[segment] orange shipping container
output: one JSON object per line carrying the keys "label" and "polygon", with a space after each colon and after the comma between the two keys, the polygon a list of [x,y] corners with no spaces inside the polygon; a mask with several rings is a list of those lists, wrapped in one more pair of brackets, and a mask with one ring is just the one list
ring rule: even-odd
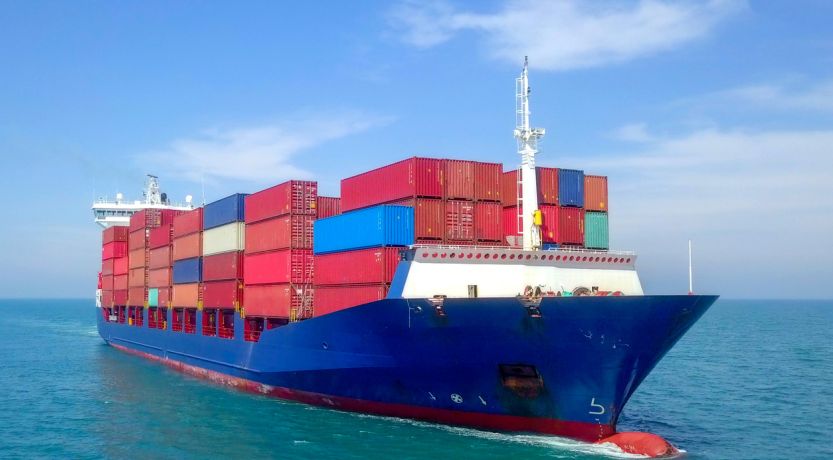
{"label": "orange shipping container", "polygon": [[[245,289],[245,298],[243,310],[246,316],[261,316],[266,317],[289,318],[292,309],[299,311],[303,303],[304,299],[303,295],[297,292],[297,290],[288,284],[275,284],[271,285],[265,285],[247,286]],[[313,292],[310,288],[305,291],[307,296],[312,296]],[[309,298],[308,305],[312,305]]]}
{"label": "orange shipping container", "polygon": [[173,244],[173,251],[172,258],[174,261],[187,259],[202,256],[202,232],[198,232],[174,239]]}
{"label": "orange shipping container", "polygon": [[158,288],[162,287],[171,286],[172,282],[171,277],[172,269],[167,267],[157,269],[149,270],[148,275],[148,286],[152,288]]}
{"label": "orange shipping container", "polygon": [[113,280],[113,286],[114,290],[125,290],[129,289],[128,276],[126,273],[121,275],[114,275]]}
{"label": "orange shipping container", "polygon": [[148,243],[147,234],[146,230],[142,229],[130,232],[128,239],[128,249],[133,250],[142,248],[146,248]]}
{"label": "orange shipping container", "polygon": [[137,249],[129,252],[128,257],[128,268],[132,269],[145,267],[147,263],[147,253],[145,249]]}
{"label": "orange shipping container", "polygon": [[606,176],[584,175],[584,194],[585,192],[584,203],[585,209],[591,211],[608,211],[608,182]]}
{"label": "orange shipping container", "polygon": [[147,274],[145,268],[135,268],[129,270],[128,279],[128,284],[129,288],[140,287],[146,286],[147,279],[146,276]]}
{"label": "orange shipping container", "polygon": [[173,307],[196,308],[201,298],[201,287],[200,283],[192,283],[190,284],[181,284],[173,285],[172,292],[172,300],[171,302]]}
{"label": "orange shipping container", "polygon": [[171,252],[172,252],[171,246],[163,246],[158,248],[152,249],[149,252],[149,257],[148,268],[152,269],[167,268],[172,266]]}

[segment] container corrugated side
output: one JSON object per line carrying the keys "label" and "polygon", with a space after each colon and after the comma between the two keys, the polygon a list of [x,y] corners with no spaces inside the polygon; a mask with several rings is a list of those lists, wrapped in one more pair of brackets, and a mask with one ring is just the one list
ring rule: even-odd
{"label": "container corrugated side", "polygon": [[189,284],[175,284],[172,288],[172,298],[171,303],[173,307],[186,308],[196,308],[201,298],[201,287],[199,283],[191,283]]}
{"label": "container corrugated side", "polygon": [[114,289],[113,294],[113,305],[120,306],[126,306],[129,293],[128,289]]}
{"label": "container corrugated side", "polygon": [[173,240],[172,251],[172,258],[174,261],[187,259],[202,256],[202,232],[198,232],[176,238]]}
{"label": "container corrugated side", "polygon": [[502,164],[498,163],[474,162],[474,189],[475,199],[479,201],[489,201],[502,202],[502,181],[503,171]]}
{"label": "container corrugated side", "polygon": [[608,180],[606,176],[588,175],[584,175],[584,208],[589,211],[608,211]]}
{"label": "container corrugated side", "polygon": [[173,220],[173,237],[177,238],[199,232],[203,231],[203,208],[199,207],[177,216]]}
{"label": "container corrugated side", "polygon": [[288,248],[299,249],[311,249],[313,242],[313,224],[316,217],[307,215],[288,215],[245,225],[245,253],[250,254]]}
{"label": "container corrugated side", "polygon": [[128,297],[126,302],[128,306],[136,306],[143,307],[147,299],[147,287],[132,287],[128,289]]}
{"label": "container corrugated side", "polygon": [[245,222],[252,223],[288,214],[316,215],[317,199],[317,182],[307,181],[291,180],[252,194],[246,197]]}
{"label": "container corrugated side", "polygon": [[102,266],[101,275],[104,276],[109,276],[114,274],[114,264],[116,259],[107,259],[102,261]]}
{"label": "container corrugated side", "polygon": [[541,206],[543,222],[541,230],[543,243],[557,243],[560,245],[575,245],[580,246],[584,244],[584,209],[549,205]]}
{"label": "container corrugated side", "polygon": [[119,258],[113,259],[114,263],[113,264],[113,275],[120,275],[127,274],[129,263],[128,257],[123,257]]}
{"label": "container corrugated side", "polygon": [[199,257],[188,259],[175,261],[173,267],[173,273],[172,278],[173,284],[187,284],[200,282],[202,278],[202,258]]}
{"label": "container corrugated side", "polygon": [[285,249],[269,252],[246,255],[244,261],[245,268],[244,273],[245,285],[292,283],[303,284],[312,283],[313,263],[312,251],[307,249]]}
{"label": "container corrugated side", "polygon": [[247,194],[238,193],[226,197],[206,205],[203,210],[203,226],[204,232],[214,228],[237,222],[244,222],[245,199]]}
{"label": "container corrugated side", "polygon": [[444,174],[443,178],[446,198],[451,199],[473,200],[475,196],[475,162],[464,160],[455,160],[449,159],[443,161]]}
{"label": "container corrugated side", "polygon": [[143,267],[139,268],[134,268],[129,270],[128,275],[128,287],[131,288],[145,286],[147,286],[147,269]]}
{"label": "container corrugated side", "polygon": [[341,211],[343,212],[394,201],[406,198],[421,197],[443,198],[444,194],[442,160],[436,159],[414,157],[341,180]]}
{"label": "container corrugated side", "polygon": [[214,281],[202,283],[202,294],[203,308],[233,308],[237,307],[243,303],[243,286],[242,281],[234,280],[229,281]]}
{"label": "container corrugated side", "polygon": [[138,249],[143,249],[148,247],[148,243],[147,232],[145,229],[140,229],[130,233],[128,237],[128,248],[130,251]]}
{"label": "container corrugated side", "polygon": [[138,230],[153,228],[166,224],[171,224],[176,216],[182,214],[183,211],[164,209],[143,209],[131,215],[130,220],[129,230],[131,233]]}
{"label": "container corrugated side", "polygon": [[244,273],[243,253],[238,251],[232,251],[208,256],[204,256],[202,264],[202,281],[217,281],[243,279]]}
{"label": "container corrugated side", "polygon": [[[558,168],[542,167],[536,167],[536,179],[538,190],[538,204],[558,204],[558,195],[559,191],[558,172]],[[517,185],[519,170],[503,172],[502,181],[503,202],[504,206],[516,206],[518,203],[517,199],[519,190]]]}
{"label": "container corrugated side", "polygon": [[117,241],[126,241],[129,233],[129,227],[125,226],[112,226],[103,230],[102,235],[102,244],[105,244]]}
{"label": "container corrugated side", "polygon": [[314,316],[320,316],[348,308],[383,299],[386,297],[389,285],[383,284],[378,285],[330,286],[317,287],[315,292],[314,305]]}
{"label": "container corrugated side", "polygon": [[401,248],[395,247],[382,247],[315,255],[315,285],[338,285],[391,283],[400,259]]}
{"label": "container corrugated side", "polygon": [[472,241],[474,238],[474,202],[465,200],[446,200],[445,227],[445,239],[456,241]]}
{"label": "container corrugated side", "polygon": [[311,305],[310,301],[315,292],[311,289],[303,290],[300,294],[296,288],[288,284],[276,284],[272,285],[256,285],[245,287],[245,301],[243,304],[243,310],[246,317],[262,317],[289,318],[291,313],[292,309],[300,309],[305,300]]}
{"label": "container corrugated side", "polygon": [[498,243],[504,241],[503,234],[503,215],[501,203],[495,202],[477,202],[474,206],[475,239],[479,242],[493,242]]}
{"label": "container corrugated side", "polygon": [[111,275],[108,276],[102,275],[102,282],[101,289],[103,290],[107,290],[112,291],[114,288],[114,277]]}
{"label": "container corrugated side", "polygon": [[148,238],[148,246],[152,249],[170,245],[172,241],[172,224],[166,224],[150,230]]}
{"label": "container corrugated side", "polygon": [[152,269],[148,271],[148,284],[147,282],[148,287],[156,288],[169,286],[172,285],[172,270],[169,266],[164,268]]}
{"label": "container corrugated side", "polygon": [[202,243],[202,255],[205,256],[232,251],[243,251],[245,248],[245,223],[241,222],[235,222],[228,224],[208,229],[202,233],[203,238]]}
{"label": "container corrugated side", "polygon": [[113,275],[113,290],[126,290],[129,288],[128,273]]}
{"label": "container corrugated side", "polygon": [[579,207],[584,207],[584,172],[580,170],[562,169],[558,169],[558,203],[560,206]]}
{"label": "container corrugated side", "polygon": [[408,206],[414,208],[414,234],[415,242],[419,243],[424,242],[433,242],[438,243],[443,240],[445,233],[445,226],[446,212],[444,200],[431,198],[408,198],[391,204],[402,206]]}
{"label": "container corrugated side", "polygon": [[158,307],[159,305],[159,292],[157,288],[149,288],[148,291],[148,306],[151,307]]}
{"label": "container corrugated side", "polygon": [[129,259],[128,268],[130,269],[143,267],[147,266],[148,251],[144,249],[137,249],[135,250],[131,250],[128,254],[128,261]]}
{"label": "container corrugated side", "polygon": [[149,251],[148,268],[152,269],[169,268],[172,266],[172,246],[163,246]]}
{"label": "container corrugated side", "polygon": [[317,218],[325,218],[341,214],[341,201],[339,197],[332,197],[318,196],[317,201],[316,212]]}
{"label": "container corrugated side", "polygon": [[585,238],[584,243],[585,247],[595,249],[609,249],[609,227],[608,214],[604,212],[595,212],[587,211],[585,214],[585,222],[584,226],[585,230]]}
{"label": "container corrugated side", "polygon": [[102,260],[104,261],[126,256],[128,252],[128,247],[127,242],[119,241],[115,241],[113,242],[107,243],[102,246]]}
{"label": "container corrugated side", "polygon": [[350,212],[324,219],[316,220],[314,226],[314,253],[337,252],[371,247],[388,246],[406,246],[414,243],[414,209],[404,206],[382,205]]}

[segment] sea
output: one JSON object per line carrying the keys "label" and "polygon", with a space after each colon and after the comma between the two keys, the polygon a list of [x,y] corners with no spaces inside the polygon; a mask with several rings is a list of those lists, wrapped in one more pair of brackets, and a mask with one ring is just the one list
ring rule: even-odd
{"label": "sea", "polygon": [[[397,419],[345,413],[243,393],[184,375],[156,363],[121,352],[104,344],[96,332],[94,300],[1,300],[0,309],[0,458],[145,459],[275,458],[280,459],[591,459],[634,458],[611,447],[585,444],[561,438],[533,435],[496,433]],[[647,431],[661,435],[685,451],[688,459],[833,459],[833,436],[827,424],[833,414],[833,301],[781,300],[719,300],[657,366],[626,406],[618,430]]]}

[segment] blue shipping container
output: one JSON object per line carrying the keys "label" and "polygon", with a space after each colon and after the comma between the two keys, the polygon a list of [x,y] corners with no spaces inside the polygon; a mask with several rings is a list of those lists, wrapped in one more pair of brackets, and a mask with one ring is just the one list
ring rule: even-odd
{"label": "blue shipping container", "polygon": [[245,197],[249,194],[235,194],[205,205],[203,213],[203,225],[205,230],[235,222],[244,222],[244,211]]}
{"label": "blue shipping container", "polygon": [[173,269],[173,284],[184,284],[201,282],[202,276],[202,257],[195,257],[195,258],[180,260],[174,262]]}
{"label": "blue shipping container", "polygon": [[558,197],[559,205],[571,207],[584,207],[584,172],[580,170],[558,169],[558,184],[559,192]]}
{"label": "blue shipping container", "polygon": [[340,215],[314,221],[314,238],[313,249],[315,254],[320,254],[383,246],[406,246],[414,243],[414,211],[412,207],[391,205],[382,205],[344,213]]}

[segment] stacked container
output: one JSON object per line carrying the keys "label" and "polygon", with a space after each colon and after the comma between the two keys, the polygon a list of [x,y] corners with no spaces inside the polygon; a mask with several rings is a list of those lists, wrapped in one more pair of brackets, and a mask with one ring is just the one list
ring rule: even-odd
{"label": "stacked container", "polygon": [[[173,222],[172,265],[172,284],[171,305],[173,309],[171,322],[173,330],[179,332],[195,333],[196,315],[197,308],[201,308],[202,292],[202,248],[203,208],[197,208],[174,218]],[[190,324],[185,321],[190,318],[194,320]]]}
{"label": "stacked container", "polygon": [[105,309],[105,319],[109,320],[109,316],[114,313],[113,309],[126,307],[128,293],[127,272],[128,260],[127,256],[128,248],[128,237],[129,229],[125,226],[113,226],[104,230],[102,234],[102,266],[101,275],[102,305]]}
{"label": "stacked container", "polygon": [[603,176],[585,175],[584,180],[585,229],[585,239],[584,244],[586,248],[601,249],[609,249],[609,221],[607,212],[608,208],[608,194],[607,177]]}
{"label": "stacked container", "polygon": [[402,248],[414,243],[414,209],[406,206],[379,205],[316,221],[314,250],[315,256],[315,315],[318,316],[384,298],[392,280],[400,257],[399,253]]}
{"label": "stacked container", "polygon": [[165,224],[150,231],[149,240],[148,275],[148,287],[149,327],[165,329],[167,321],[167,309],[170,305],[172,290],[172,224]]}
{"label": "stacked container", "polygon": [[141,326],[143,318],[143,308],[147,306],[148,296],[150,237],[151,230],[171,224],[178,211],[157,209],[144,209],[133,214],[130,219],[128,239],[128,297],[127,301],[129,323]]}
{"label": "stacked container", "polygon": [[338,197],[330,197],[318,196],[316,200],[316,218],[325,218],[341,214],[341,199]]}
{"label": "stacked container", "polygon": [[262,318],[298,319],[308,317],[311,312],[313,292],[312,286],[313,272],[312,246],[313,242],[313,226],[318,210],[330,215],[338,213],[338,198],[317,197],[317,182],[292,180],[248,196],[245,205],[245,238],[244,275],[246,298],[244,309],[246,319],[246,339],[250,337],[250,330],[262,326]]}

